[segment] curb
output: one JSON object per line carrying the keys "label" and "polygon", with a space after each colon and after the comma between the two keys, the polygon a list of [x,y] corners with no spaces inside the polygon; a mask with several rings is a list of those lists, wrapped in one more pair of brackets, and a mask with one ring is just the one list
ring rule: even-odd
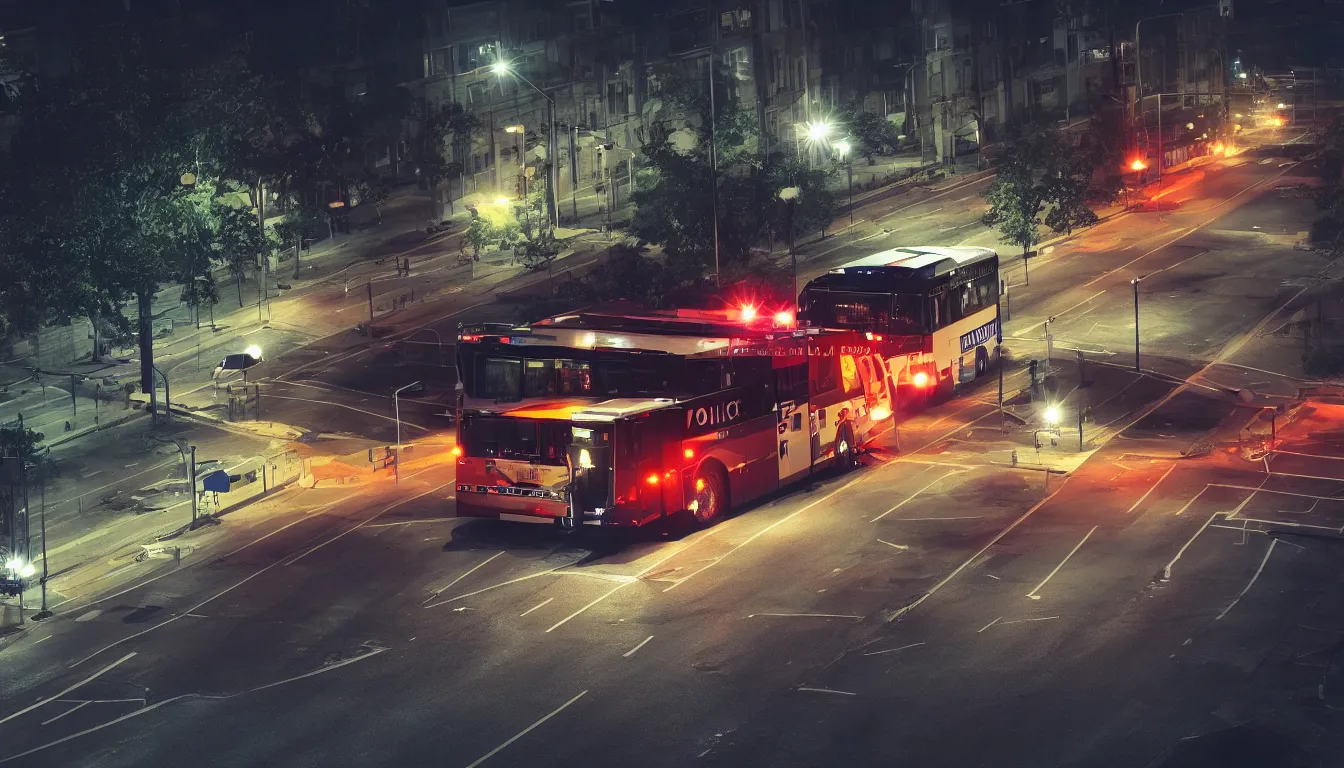
{"label": "curb", "polygon": [[45,448],[52,448],[88,435],[123,424],[138,418],[149,415],[147,411],[136,409],[131,412],[110,421],[102,423],[92,427],[65,433],[42,444]]}

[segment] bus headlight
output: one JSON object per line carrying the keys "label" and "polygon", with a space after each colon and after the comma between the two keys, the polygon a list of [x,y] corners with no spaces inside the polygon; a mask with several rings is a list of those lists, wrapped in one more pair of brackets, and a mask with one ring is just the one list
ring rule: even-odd
{"label": "bus headlight", "polygon": [[927,386],[929,382],[929,375],[924,371],[917,371],[912,378],[912,382],[916,388],[923,388]]}
{"label": "bus headlight", "polygon": [[594,465],[591,458],[590,452],[586,449],[580,449],[578,462],[580,467],[584,469],[592,469]]}

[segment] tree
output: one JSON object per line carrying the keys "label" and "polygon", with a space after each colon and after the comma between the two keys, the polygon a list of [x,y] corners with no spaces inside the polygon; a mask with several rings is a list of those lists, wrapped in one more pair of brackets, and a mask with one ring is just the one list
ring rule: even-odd
{"label": "tree", "polygon": [[[1076,228],[1096,223],[1097,217],[1088,204],[1095,163],[1087,146],[1074,143],[1070,137],[1053,128],[1035,124],[1028,124],[1011,131],[1003,143],[1004,149],[995,179],[985,193],[985,199],[991,205],[984,222],[998,228],[1003,242],[1022,246],[1024,258],[1040,239],[1039,224],[1044,223],[1054,231],[1070,233]],[[1043,222],[1040,214],[1047,208]]]}
{"label": "tree", "polygon": [[421,179],[431,193],[436,193],[439,185],[455,176],[461,176],[465,167],[464,159],[470,154],[472,138],[481,126],[480,119],[457,102],[429,108],[421,115],[423,145],[421,149],[419,167]]}
{"label": "tree", "polygon": [[220,201],[215,201],[214,206],[216,224],[213,246],[214,261],[224,266],[235,282],[239,307],[243,307],[242,285],[249,268],[256,268],[258,255],[269,252],[270,244],[259,228],[255,212]]}
{"label": "tree", "polygon": [[899,131],[895,125],[881,116],[857,110],[848,120],[848,132],[855,143],[854,152],[868,160],[872,160],[874,154],[893,154],[899,143]]}
{"label": "tree", "polygon": [[381,224],[381,207],[389,198],[391,190],[390,184],[386,178],[376,174],[367,172],[352,182],[352,188],[358,200],[358,204],[367,204],[374,208],[377,217],[376,222]]}
{"label": "tree", "polygon": [[464,234],[464,239],[471,248],[474,260],[479,262],[481,251],[497,238],[496,229],[485,217],[475,216],[470,222]]}
{"label": "tree", "polygon": [[829,182],[836,172],[835,167],[816,169],[809,168],[807,163],[796,157],[788,155],[776,155],[767,161],[764,174],[765,186],[764,190],[772,204],[771,226],[776,235],[787,235],[786,208],[777,200],[780,190],[791,187],[798,188],[798,193],[794,207],[792,224],[794,233],[822,230],[833,221],[838,210],[838,195],[830,189]]}
{"label": "tree", "polygon": [[305,242],[317,239],[324,230],[327,222],[327,214],[313,205],[302,204],[292,210],[278,223],[274,226],[275,235],[282,248],[295,247],[294,275],[298,276],[300,267],[299,258]]}
{"label": "tree", "polygon": [[[658,92],[663,108],[644,148],[644,161],[637,171],[632,197],[635,207],[630,229],[643,241],[661,243],[669,259],[687,262],[687,274],[695,273],[690,264],[698,264],[701,272],[711,268],[715,250],[714,224],[717,217],[720,264],[746,263],[752,245],[764,230],[769,204],[757,175],[762,163],[755,146],[755,119],[732,98],[725,73],[716,70],[716,97],[713,114],[703,81],[672,68],[658,72]],[[711,168],[710,137],[715,136],[716,173]],[[718,208],[713,208],[717,174]]]}
{"label": "tree", "polygon": [[530,238],[524,241],[520,259],[523,266],[529,271],[540,271],[551,266],[561,250],[562,242],[557,240],[550,232],[543,232],[535,238]]}

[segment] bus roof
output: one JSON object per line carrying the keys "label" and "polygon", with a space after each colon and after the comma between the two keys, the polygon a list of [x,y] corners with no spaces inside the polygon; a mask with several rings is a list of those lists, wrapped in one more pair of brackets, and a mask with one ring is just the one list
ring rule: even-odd
{"label": "bus roof", "polygon": [[463,327],[458,340],[465,342],[483,341],[517,347],[550,347],[629,352],[648,352],[690,357],[699,355],[722,356],[746,344],[776,342],[817,333],[815,331],[771,326],[772,317],[762,310],[750,320],[743,319],[740,310],[644,310],[628,314],[587,310],[548,318],[523,326],[488,324]]}
{"label": "bus roof", "polygon": [[949,247],[925,246],[910,246],[887,250],[850,262],[832,270],[831,274],[872,274],[878,270],[896,277],[916,277],[916,270],[923,270],[926,276],[936,276],[973,264],[997,257],[996,251],[988,248],[963,246]]}
{"label": "bus roof", "polygon": [[676,400],[669,398],[616,398],[597,403],[575,411],[572,418],[576,421],[612,421],[638,414],[662,409],[675,405]]}

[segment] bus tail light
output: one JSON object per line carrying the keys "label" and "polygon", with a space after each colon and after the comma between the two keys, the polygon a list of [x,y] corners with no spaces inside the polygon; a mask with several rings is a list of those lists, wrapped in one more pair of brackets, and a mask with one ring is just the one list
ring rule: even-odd
{"label": "bus tail light", "polygon": [[777,312],[774,316],[774,322],[776,326],[790,328],[795,325],[795,317],[793,312],[786,310]]}
{"label": "bus tail light", "polygon": [[450,451],[451,455],[455,458],[460,458],[463,452],[459,445],[454,445]]}
{"label": "bus tail light", "polygon": [[689,448],[685,448],[683,452],[684,458],[688,460],[693,459],[695,454],[693,449]]}
{"label": "bus tail light", "polygon": [[756,319],[758,311],[755,306],[748,304],[741,307],[741,320],[746,323],[751,323]]}
{"label": "bus tail light", "polygon": [[579,453],[578,461],[580,468],[587,469],[591,469],[595,466],[592,461],[590,452],[586,449],[581,449]]}
{"label": "bus tail light", "polygon": [[702,492],[706,486],[704,478],[697,478],[695,484],[695,490],[698,492]]}
{"label": "bus tail light", "polygon": [[912,378],[912,382],[916,388],[923,388],[929,385],[929,377],[926,371],[917,371]]}
{"label": "bus tail light", "polygon": [[659,484],[660,480],[659,476],[656,474],[649,474],[645,479],[646,483],[651,486],[656,486]]}

